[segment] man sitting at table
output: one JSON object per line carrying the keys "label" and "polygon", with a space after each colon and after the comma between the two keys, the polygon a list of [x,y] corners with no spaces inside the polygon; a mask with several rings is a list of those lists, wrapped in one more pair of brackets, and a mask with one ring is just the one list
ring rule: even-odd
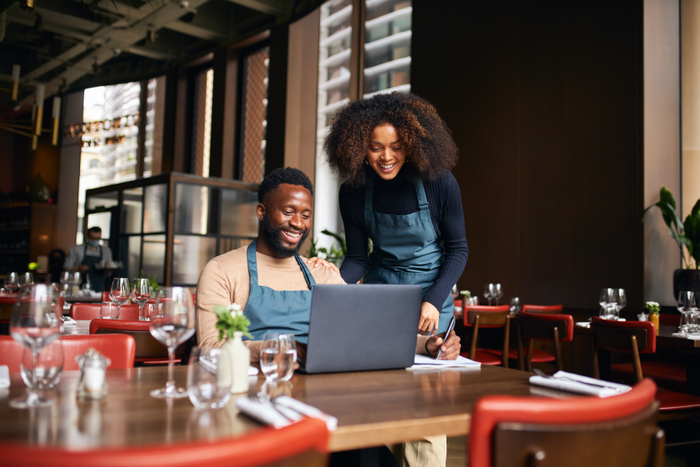
{"label": "man sitting at table", "polygon": [[[297,341],[303,344],[307,342],[311,299],[311,286],[315,284],[344,284],[342,278],[333,269],[325,267],[308,268],[297,252],[310,232],[313,204],[313,187],[307,176],[296,168],[275,169],[259,185],[257,215],[260,221],[257,239],[247,247],[236,249],[210,260],[201,273],[197,289],[197,338],[200,346],[220,346],[224,342],[218,340],[218,331],[215,326],[217,318],[213,310],[214,306],[235,303],[242,307],[251,324],[249,330],[255,339],[244,341],[251,351],[251,361],[258,362],[263,335],[268,331],[293,332]],[[426,350],[435,356],[443,338],[418,336],[416,352],[425,354]],[[459,353],[459,338],[455,335],[444,344],[442,358],[455,359]],[[284,313],[279,309],[282,302],[285,307]]]}

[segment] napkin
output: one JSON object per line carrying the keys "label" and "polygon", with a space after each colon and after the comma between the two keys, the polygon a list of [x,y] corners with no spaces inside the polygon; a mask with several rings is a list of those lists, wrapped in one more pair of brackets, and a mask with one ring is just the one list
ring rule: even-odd
{"label": "napkin", "polygon": [[279,428],[294,423],[279,412],[289,414],[292,419],[295,413],[324,421],[330,431],[334,431],[337,427],[337,418],[327,414],[314,407],[287,396],[281,396],[274,399],[276,407],[269,401],[255,401],[245,397],[241,397],[236,400],[236,407],[242,412],[259,422]]}
{"label": "napkin", "polygon": [[412,370],[431,368],[480,368],[481,364],[480,362],[473,361],[459,355],[456,360],[439,360],[428,356],[416,354],[414,358],[414,365],[407,369]]}
{"label": "napkin", "polygon": [[626,385],[604,381],[567,372],[559,371],[551,378],[536,375],[529,378],[530,384],[581,394],[597,396],[603,398],[618,395],[630,391],[631,387]]}
{"label": "napkin", "polygon": [[575,325],[580,327],[589,328],[590,328],[590,322],[588,321],[584,321],[586,322],[576,322]]}
{"label": "napkin", "polygon": [[683,335],[679,333],[673,333],[672,336],[675,337],[683,338],[691,340],[700,340],[700,333],[692,333],[684,335]]}
{"label": "napkin", "polygon": [[10,388],[10,383],[9,370],[8,366],[0,366],[0,389]]}

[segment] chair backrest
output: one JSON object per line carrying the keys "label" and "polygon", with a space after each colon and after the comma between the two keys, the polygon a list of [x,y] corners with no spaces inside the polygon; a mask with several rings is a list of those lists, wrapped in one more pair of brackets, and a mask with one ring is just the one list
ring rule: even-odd
{"label": "chair backrest", "polygon": [[558,313],[564,310],[562,304],[554,305],[536,305],[526,304],[522,306],[521,311],[533,313]]}
{"label": "chair backrest", "polygon": [[470,467],[541,466],[590,466],[603,467],[623,465],[631,467],[662,466],[664,462],[664,434],[656,425],[658,402],[654,401],[656,386],[651,380],[645,379],[627,393],[607,398],[587,397],[574,397],[563,399],[502,396],[486,396],[476,402],[472,415],[468,454]]}
{"label": "chair backrest", "polygon": [[[63,370],[67,371],[80,369],[75,361],[75,357],[86,352],[88,348],[93,348],[111,360],[110,369],[133,368],[135,353],[135,341],[131,336],[114,334],[115,335],[87,335],[61,336],[61,341],[63,353]],[[0,365],[7,365],[11,374],[20,372],[20,365],[25,348],[9,336],[0,336]]]}
{"label": "chair backrest", "polygon": [[593,368],[595,377],[600,379],[600,371],[598,357],[598,348],[619,352],[632,353],[636,380],[641,381],[643,377],[639,353],[654,353],[656,349],[656,332],[654,324],[648,321],[619,321],[605,320],[598,317],[592,317],[591,324],[593,351]]}
{"label": "chair backrest", "polygon": [[[100,319],[100,313],[101,303],[74,303],[71,305],[70,314],[71,318],[78,320],[87,320]],[[135,304],[125,304],[121,306],[120,320],[139,320],[139,307]]]}
{"label": "chair backrest", "polygon": [[319,467],[327,465],[327,455],[328,431],[324,421],[308,418],[280,429],[264,428],[256,431],[249,435],[215,441],[206,441],[161,445],[81,450],[68,450],[16,443],[1,443],[0,448],[4,462],[8,465],[22,465],[28,467],[86,467],[90,466],[113,467],[128,465],[130,467],[148,467],[156,465],[167,465],[173,467],[193,467],[205,465],[209,467],[222,467],[235,465],[239,467],[254,467],[274,464],[278,465]]}
{"label": "chair backrest", "polygon": [[[554,343],[556,364],[559,370],[564,370],[563,365],[560,342],[570,342],[573,340],[574,324],[572,315],[541,313],[533,313],[521,311],[517,316],[519,367],[522,370],[532,371],[532,359],[534,351],[534,340],[541,340],[551,341]],[[523,347],[523,340],[528,339],[527,366],[525,366]]]}
{"label": "chair backrest", "polygon": [[[150,334],[150,329],[149,322],[145,321],[131,320],[96,319],[91,321],[89,330],[90,334],[125,334],[130,336],[135,340],[136,346],[136,353],[135,358],[138,362],[150,359],[160,359],[168,357],[167,348]],[[176,349],[175,354],[179,356],[183,356],[187,354],[187,348],[186,344],[182,344]]]}
{"label": "chair backrest", "polygon": [[464,309],[464,322],[465,326],[473,328],[469,354],[469,358],[474,360],[476,356],[478,337],[478,331],[480,327],[489,328],[505,327],[505,332],[502,351],[502,365],[507,368],[508,366],[508,358],[510,334],[510,308],[508,305],[494,306],[489,306],[467,305]]}

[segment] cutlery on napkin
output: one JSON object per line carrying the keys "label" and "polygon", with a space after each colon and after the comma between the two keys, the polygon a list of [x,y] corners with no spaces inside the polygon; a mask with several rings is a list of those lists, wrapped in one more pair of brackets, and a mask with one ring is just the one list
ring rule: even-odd
{"label": "cutlery on napkin", "polygon": [[274,404],[268,400],[264,401],[257,400],[253,400],[247,397],[241,397],[236,400],[236,406],[240,411],[259,422],[279,428],[289,425],[294,422],[290,418],[295,418],[290,414],[289,419],[285,414],[290,410],[299,414],[324,421],[330,431],[336,430],[338,421],[336,417],[326,414],[314,407],[287,396],[281,396],[274,399]]}
{"label": "cutlery on napkin", "polygon": [[536,375],[529,378],[531,384],[574,393],[597,396],[603,398],[621,394],[630,391],[631,386],[599,380],[592,378],[563,371],[559,371],[552,376],[553,377]]}

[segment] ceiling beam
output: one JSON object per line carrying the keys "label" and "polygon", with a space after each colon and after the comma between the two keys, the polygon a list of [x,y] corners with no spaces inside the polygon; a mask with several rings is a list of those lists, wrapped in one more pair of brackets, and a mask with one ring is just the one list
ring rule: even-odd
{"label": "ceiling beam", "polygon": [[138,46],[133,46],[133,45],[128,47],[123,51],[137,55],[152,59],[164,61],[173,60],[178,57],[166,53]]}
{"label": "ceiling beam", "polygon": [[227,40],[228,36],[220,33],[194,24],[181,21],[175,21],[165,25],[164,28],[201,39],[216,42]]}
{"label": "ceiling beam", "polygon": [[238,4],[256,11],[277,17],[287,15],[286,0],[228,0],[234,3]]}
{"label": "ceiling beam", "polygon": [[[61,35],[65,37],[84,42],[89,40],[91,36],[87,34],[83,33],[60,24],[44,21],[43,26],[45,31]],[[10,13],[8,16],[8,21],[14,23],[29,27],[34,27],[35,23],[35,19],[28,18],[23,16],[16,16]]]}

